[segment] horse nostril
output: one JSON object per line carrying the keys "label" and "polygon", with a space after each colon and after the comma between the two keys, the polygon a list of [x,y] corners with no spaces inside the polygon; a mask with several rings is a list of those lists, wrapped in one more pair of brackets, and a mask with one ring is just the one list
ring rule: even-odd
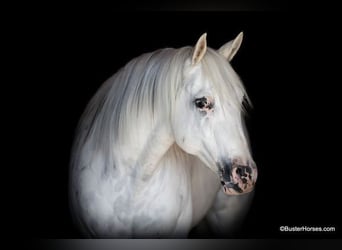
{"label": "horse nostril", "polygon": [[235,172],[238,177],[243,178],[251,178],[253,171],[253,169],[249,166],[245,166],[239,165],[238,167],[237,165]]}
{"label": "horse nostril", "polygon": [[243,172],[242,167],[237,167],[236,172],[239,176],[242,176]]}
{"label": "horse nostril", "polygon": [[[234,161],[230,162],[228,161],[224,162],[224,160],[221,165],[224,167],[218,168],[221,170],[220,181],[223,187],[224,192],[229,195],[234,194],[241,194],[250,192],[254,187],[256,181],[257,175],[257,169],[255,164],[250,164],[249,162],[245,163]],[[241,165],[239,163],[243,163]]]}

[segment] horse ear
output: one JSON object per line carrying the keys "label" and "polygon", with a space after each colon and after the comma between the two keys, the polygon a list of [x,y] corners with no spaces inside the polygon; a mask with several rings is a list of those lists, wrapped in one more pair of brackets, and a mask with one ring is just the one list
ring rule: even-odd
{"label": "horse ear", "polygon": [[229,61],[231,61],[239,49],[241,45],[243,38],[243,32],[240,32],[235,39],[223,45],[218,51],[221,54]]}
{"label": "horse ear", "polygon": [[192,58],[192,65],[194,65],[201,61],[201,60],[205,54],[205,53],[207,49],[207,45],[206,38],[207,34],[205,32],[199,39],[197,42],[195,47],[194,50]]}

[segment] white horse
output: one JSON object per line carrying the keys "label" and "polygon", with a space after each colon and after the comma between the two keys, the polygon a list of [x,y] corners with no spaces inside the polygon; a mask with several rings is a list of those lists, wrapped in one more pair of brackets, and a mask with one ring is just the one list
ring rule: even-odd
{"label": "white horse", "polygon": [[232,68],[230,62],[240,47],[243,36],[241,32],[235,39],[227,43],[217,51],[206,46],[206,33],[201,36],[195,46],[176,49],[166,48],[142,55],[132,60],[104,83],[89,103],[79,125],[72,153],[70,177],[70,194],[71,206],[75,220],[83,232],[92,237],[131,238],[179,238],[188,237],[190,230],[205,219],[213,231],[223,235],[237,223],[236,219],[245,212],[248,205],[248,195],[235,196],[253,191],[257,176],[257,170],[251,154],[243,121],[244,103],[247,99],[245,89],[238,76]]}

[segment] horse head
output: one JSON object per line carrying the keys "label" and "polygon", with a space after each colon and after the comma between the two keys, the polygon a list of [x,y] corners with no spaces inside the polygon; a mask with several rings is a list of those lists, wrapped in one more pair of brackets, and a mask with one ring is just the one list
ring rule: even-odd
{"label": "horse head", "polygon": [[225,44],[218,51],[207,47],[206,34],[202,35],[199,39],[184,67],[183,82],[183,87],[177,92],[175,106],[173,113],[172,126],[176,143],[186,152],[196,156],[217,174],[223,186],[224,193],[233,195],[246,193],[252,191],[257,179],[257,168],[252,158],[247,136],[247,132],[244,128],[243,109],[244,103],[248,98],[241,81],[231,66],[231,61],[241,45],[243,33],[240,33],[235,39]]}

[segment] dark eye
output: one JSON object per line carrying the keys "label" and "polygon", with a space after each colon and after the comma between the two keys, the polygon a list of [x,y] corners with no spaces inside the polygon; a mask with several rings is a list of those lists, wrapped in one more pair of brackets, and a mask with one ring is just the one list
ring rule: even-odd
{"label": "dark eye", "polygon": [[194,101],[195,104],[197,108],[201,110],[202,111],[207,111],[211,110],[214,106],[214,102],[213,98],[209,97],[202,97],[200,98],[196,98]]}
{"label": "dark eye", "polygon": [[206,97],[202,97],[200,98],[196,98],[194,102],[196,106],[196,107],[201,109],[208,105],[208,102]]}

